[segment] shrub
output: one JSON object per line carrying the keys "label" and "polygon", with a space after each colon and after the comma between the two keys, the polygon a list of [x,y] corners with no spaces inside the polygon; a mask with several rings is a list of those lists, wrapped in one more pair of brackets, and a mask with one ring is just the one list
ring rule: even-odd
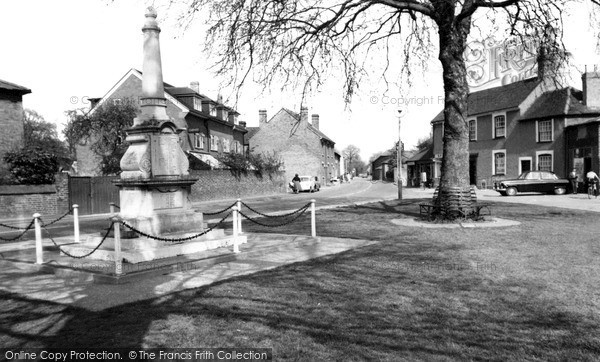
{"label": "shrub", "polygon": [[4,159],[8,166],[9,171],[20,184],[30,184],[34,185],[41,184],[53,184],[55,180],[55,175],[59,168],[59,163],[56,155],[45,151],[39,148],[25,148],[20,150],[6,153]]}

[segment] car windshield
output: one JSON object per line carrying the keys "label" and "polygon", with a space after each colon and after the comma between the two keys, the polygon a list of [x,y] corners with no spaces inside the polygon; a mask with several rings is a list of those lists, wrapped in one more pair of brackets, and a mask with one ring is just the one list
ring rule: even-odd
{"label": "car windshield", "polygon": [[300,177],[301,182],[310,181],[310,178],[308,177],[302,176],[304,177]]}

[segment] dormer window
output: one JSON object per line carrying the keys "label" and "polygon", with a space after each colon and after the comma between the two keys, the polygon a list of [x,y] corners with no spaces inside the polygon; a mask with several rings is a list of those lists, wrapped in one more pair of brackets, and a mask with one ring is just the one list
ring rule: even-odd
{"label": "dormer window", "polygon": [[209,103],[209,113],[211,116],[216,117],[217,115],[217,109],[215,105],[211,103],[210,105]]}
{"label": "dormer window", "polygon": [[228,118],[229,114],[228,110],[224,109],[222,111],[222,118],[224,121],[228,121]]}
{"label": "dormer window", "polygon": [[233,120],[235,125],[239,125],[239,119],[237,114],[236,113],[233,117]]}
{"label": "dormer window", "polygon": [[195,110],[202,111],[202,103],[200,98],[194,97],[193,100],[193,106]]}

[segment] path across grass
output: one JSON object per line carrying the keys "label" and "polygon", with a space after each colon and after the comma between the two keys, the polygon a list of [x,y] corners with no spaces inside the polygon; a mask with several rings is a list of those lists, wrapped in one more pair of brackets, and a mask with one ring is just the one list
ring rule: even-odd
{"label": "path across grass", "polygon": [[[378,244],[221,282],[205,287],[111,308],[97,312],[0,293],[0,345],[13,348],[36,347],[186,347],[190,348],[227,347],[273,348],[274,360],[455,360],[476,359],[515,360],[600,359],[600,242],[598,236],[598,214],[563,209],[511,204],[494,204],[494,216],[521,221],[521,225],[509,228],[441,229],[396,227],[390,220],[417,216],[419,199],[317,211],[318,235],[377,240]],[[282,229],[271,230],[278,233],[306,234],[311,225],[307,217]],[[271,231],[245,222],[245,231]]]}

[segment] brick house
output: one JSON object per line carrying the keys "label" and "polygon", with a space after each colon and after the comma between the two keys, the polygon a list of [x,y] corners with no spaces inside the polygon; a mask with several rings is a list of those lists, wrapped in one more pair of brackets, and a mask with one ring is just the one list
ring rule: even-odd
{"label": "brick house", "polygon": [[[483,188],[493,187],[493,183],[501,179],[512,178],[527,170],[549,170],[554,172],[560,177],[566,177],[571,169],[576,165],[581,175],[591,169],[598,170],[598,116],[600,116],[600,75],[596,73],[587,73],[582,75],[583,91],[568,87],[555,87],[553,83],[535,78],[527,79],[503,86],[470,93],[468,100],[468,114],[470,166],[469,177],[471,184]],[[433,143],[432,149],[421,155],[419,167],[430,170],[430,176],[435,186],[439,182],[443,142],[443,128],[444,118],[442,110],[432,121]]]}
{"label": "brick house", "polygon": [[[164,82],[165,97],[167,101],[167,113],[174,121],[177,127],[185,130],[180,134],[181,146],[191,160],[190,164],[205,169],[215,168],[219,166],[215,156],[222,152],[230,152],[243,153],[244,138],[247,131],[244,122],[239,120],[239,114],[235,109],[228,107],[222,103],[221,99],[215,101],[199,92],[199,82],[192,82],[189,87],[176,87]],[[107,102],[121,102],[127,99],[137,99],[141,93],[142,73],[135,69],[131,69],[111,88],[105,96],[99,99],[91,99],[92,103],[91,114],[98,107]],[[76,151],[78,166],[78,175],[87,176],[98,175],[98,169],[99,161],[96,155],[90,150],[89,145],[78,145]]]}
{"label": "brick house", "polygon": [[259,110],[259,127],[249,127],[247,148],[255,153],[263,153],[276,152],[284,162],[286,180],[291,180],[296,173],[302,176],[317,176],[323,185],[328,184],[330,179],[339,176],[339,159],[337,165],[334,150],[335,142],[328,137],[319,130],[319,118],[318,114],[312,114],[311,123],[308,122],[308,108],[302,108],[300,114],[282,107],[271,119],[267,119],[267,110]]}
{"label": "brick house", "polygon": [[2,128],[2,132],[0,132],[0,181],[8,174],[7,166],[4,161],[4,155],[8,152],[20,147],[23,142],[24,133],[23,122],[23,112],[22,99],[23,95],[31,93],[31,90],[16,84],[0,80],[0,124]]}

